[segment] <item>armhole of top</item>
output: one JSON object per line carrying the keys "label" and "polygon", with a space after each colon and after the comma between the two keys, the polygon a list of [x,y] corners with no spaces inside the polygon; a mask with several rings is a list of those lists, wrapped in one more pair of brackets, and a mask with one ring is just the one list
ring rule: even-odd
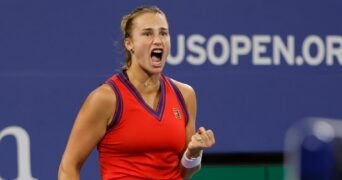
{"label": "armhole of top", "polygon": [[114,128],[119,122],[120,121],[123,109],[122,97],[118,88],[114,82],[113,80],[108,80],[104,83],[107,84],[113,89],[113,90],[116,96],[116,103],[115,112],[112,119],[111,123],[108,125],[107,130],[108,131]]}
{"label": "armhole of top", "polygon": [[167,78],[171,85],[176,95],[178,100],[185,115],[185,120],[187,125],[189,118],[189,116],[185,101],[183,96],[181,92],[174,82],[171,80],[173,79]]}

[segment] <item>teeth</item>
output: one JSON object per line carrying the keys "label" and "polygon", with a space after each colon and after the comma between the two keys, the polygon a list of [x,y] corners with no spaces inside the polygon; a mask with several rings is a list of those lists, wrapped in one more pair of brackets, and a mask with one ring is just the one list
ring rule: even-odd
{"label": "teeth", "polygon": [[156,53],[162,53],[162,50],[154,50],[151,52]]}
{"label": "teeth", "polygon": [[153,49],[151,53],[151,58],[152,56],[153,61],[158,61],[162,59],[163,53],[163,49],[158,49],[160,48],[156,49]]}

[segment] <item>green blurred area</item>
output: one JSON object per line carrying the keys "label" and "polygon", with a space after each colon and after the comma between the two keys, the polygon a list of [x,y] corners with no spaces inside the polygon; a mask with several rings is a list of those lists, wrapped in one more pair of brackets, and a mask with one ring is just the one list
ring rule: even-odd
{"label": "green blurred area", "polygon": [[229,166],[212,166],[206,165],[208,166],[202,166],[202,167],[201,171],[194,175],[192,179],[193,180],[209,180],[213,179],[218,180],[283,180],[284,178],[284,170],[282,165],[261,165],[253,166],[249,165],[241,166],[243,165]]}

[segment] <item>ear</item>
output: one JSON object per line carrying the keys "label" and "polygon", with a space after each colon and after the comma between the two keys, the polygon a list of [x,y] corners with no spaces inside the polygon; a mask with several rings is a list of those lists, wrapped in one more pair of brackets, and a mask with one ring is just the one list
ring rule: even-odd
{"label": "ear", "polygon": [[129,51],[131,51],[132,48],[133,50],[133,44],[131,39],[129,38],[125,38],[124,41],[125,48]]}

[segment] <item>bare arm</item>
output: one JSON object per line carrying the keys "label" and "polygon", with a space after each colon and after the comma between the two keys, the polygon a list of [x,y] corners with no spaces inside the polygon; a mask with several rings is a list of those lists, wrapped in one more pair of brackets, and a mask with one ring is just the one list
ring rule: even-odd
{"label": "bare arm", "polygon": [[[174,81],[177,86],[181,92],[184,98],[189,115],[189,120],[186,129],[186,134],[187,152],[186,156],[188,159],[195,158],[201,155],[201,151],[204,149],[209,148],[214,145],[215,141],[213,132],[210,130],[206,130],[202,126],[196,133],[196,124],[195,124],[197,108],[196,96],[195,92],[192,87],[188,85],[175,81]],[[193,168],[185,168],[181,163],[180,165],[182,170],[182,174],[184,179],[190,179],[194,174],[200,170],[200,165]]]}
{"label": "bare arm", "polygon": [[58,178],[60,180],[76,180],[80,179],[80,170],[84,162],[100,140],[104,135],[106,131],[107,125],[109,124],[114,113],[116,98],[115,94],[112,90],[108,85],[102,85],[91,93],[87,98],[78,114],[73,126],[68,142],[59,167]]}

